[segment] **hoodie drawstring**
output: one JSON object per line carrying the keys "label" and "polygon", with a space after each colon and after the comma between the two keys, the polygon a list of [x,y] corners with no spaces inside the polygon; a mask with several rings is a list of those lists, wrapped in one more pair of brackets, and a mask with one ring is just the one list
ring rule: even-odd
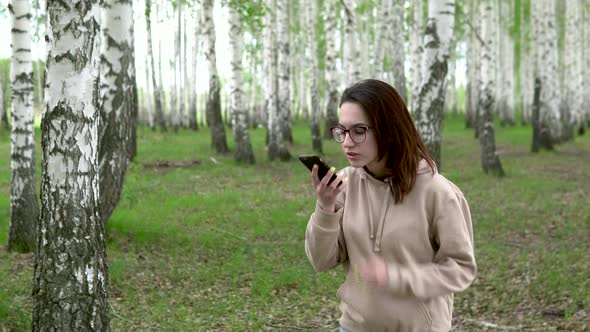
{"label": "hoodie drawstring", "polygon": [[[390,186],[388,185],[384,193],[384,200],[382,204],[381,211],[379,218],[379,222],[377,232],[374,232],[373,221],[373,213],[371,207],[371,203],[369,202],[368,187],[366,176],[365,172],[361,172],[360,175],[361,180],[365,198],[367,199],[368,215],[369,233],[369,237],[371,240],[375,240],[373,250],[376,254],[380,252],[381,240],[384,226],[387,207],[389,203],[390,197],[393,194],[390,192],[388,195],[388,191],[391,191]],[[388,182],[389,178],[384,181]]]}

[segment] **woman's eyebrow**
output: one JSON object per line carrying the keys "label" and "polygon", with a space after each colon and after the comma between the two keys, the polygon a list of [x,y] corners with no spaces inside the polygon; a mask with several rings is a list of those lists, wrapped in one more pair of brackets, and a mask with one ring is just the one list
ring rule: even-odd
{"label": "woman's eyebrow", "polygon": [[363,127],[369,126],[370,125],[360,122],[362,123],[357,123],[353,124],[349,127],[347,127],[344,125],[340,123],[338,123],[338,126],[345,128]]}

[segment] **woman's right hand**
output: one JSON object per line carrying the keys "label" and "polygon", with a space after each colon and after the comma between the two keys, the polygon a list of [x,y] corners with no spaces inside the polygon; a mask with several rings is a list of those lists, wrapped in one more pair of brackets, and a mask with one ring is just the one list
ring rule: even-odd
{"label": "woman's right hand", "polygon": [[334,167],[331,168],[324,177],[320,180],[318,176],[318,166],[314,165],[311,172],[314,188],[317,198],[318,204],[324,211],[335,212],[336,204],[336,199],[339,193],[345,190],[348,178],[343,178],[342,175],[337,175],[337,178],[329,184],[328,183],[335,171]]}

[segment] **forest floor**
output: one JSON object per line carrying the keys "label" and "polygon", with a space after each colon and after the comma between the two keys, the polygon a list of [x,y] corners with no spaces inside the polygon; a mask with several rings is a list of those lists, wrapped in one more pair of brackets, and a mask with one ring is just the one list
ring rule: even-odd
{"label": "forest floor", "polygon": [[[256,165],[235,165],[231,154],[220,156],[211,151],[209,130],[159,133],[141,127],[138,132],[138,157],[129,167],[121,200],[106,228],[110,278],[109,293],[112,331],[335,331],[338,327],[339,312],[336,291],[344,279],[341,268],[325,273],[314,273],[305,255],[303,244],[306,224],[315,204],[308,170],[295,158],[289,162],[268,162],[264,148],[265,130],[252,130],[250,134],[257,161]],[[460,116],[446,117],[443,137],[441,173],[459,186],[467,197],[473,217],[478,275],[471,287],[455,296],[453,331],[588,331],[590,325],[590,132],[549,152],[530,153],[531,130],[527,126],[496,127],[496,142],[506,176],[502,178],[485,175],[480,168],[479,144]],[[31,323],[33,255],[7,252],[10,198],[10,145],[9,134],[0,130],[0,331],[28,331]],[[310,130],[298,122],[294,127],[294,144],[289,148],[293,156],[311,152]],[[346,166],[346,161],[336,143],[325,140],[325,159],[338,168]],[[232,136],[228,129],[228,144],[233,147]],[[37,164],[42,158],[37,144]]]}

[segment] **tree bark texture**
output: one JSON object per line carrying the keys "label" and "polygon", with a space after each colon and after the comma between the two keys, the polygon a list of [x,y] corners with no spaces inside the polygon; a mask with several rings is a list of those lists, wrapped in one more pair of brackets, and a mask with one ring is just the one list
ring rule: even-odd
{"label": "tree bark texture", "polygon": [[243,88],[244,84],[243,79],[242,59],[243,51],[243,36],[240,16],[236,10],[230,6],[229,11],[229,22],[230,26],[229,33],[231,56],[232,75],[230,93],[232,113],[235,121],[233,127],[235,146],[235,152],[234,157],[237,162],[242,162],[252,164],[256,163],[250,139],[247,118],[247,111],[244,105],[243,99],[244,93]]}
{"label": "tree bark texture", "polygon": [[98,104],[99,98],[98,84],[100,59],[99,37],[99,23],[100,7],[98,1],[64,1],[48,0],[47,5],[49,26],[47,34],[48,50],[46,70],[46,107],[42,121],[42,143],[43,149],[41,193],[42,208],[37,240],[34,273],[32,331],[109,331],[109,311],[107,290],[108,280],[104,228],[100,215],[99,198],[98,132],[99,114]]}
{"label": "tree bark texture", "polygon": [[146,7],[145,16],[146,20],[147,38],[148,53],[150,57],[150,64],[152,75],[151,75],[153,94],[154,92],[155,118],[155,125],[159,127],[161,131],[165,132],[167,129],[166,122],[164,118],[163,105],[163,98],[160,87],[158,85],[156,74],[155,59],[153,49],[151,19],[151,0],[146,0]]}
{"label": "tree bark texture", "polygon": [[387,40],[388,45],[391,49],[391,57],[393,76],[393,85],[406,104],[408,99],[407,94],[405,68],[405,35],[403,31],[404,13],[403,7],[401,5],[398,0],[392,0],[393,12],[391,16],[391,25],[389,26],[388,41]]}
{"label": "tree bark texture", "polygon": [[278,34],[277,42],[278,50],[278,102],[279,116],[278,129],[282,134],[278,136],[283,138],[277,141],[279,150],[279,158],[282,160],[289,160],[290,156],[286,144],[293,142],[291,123],[291,119],[290,98],[291,94],[290,87],[290,75],[291,77],[290,62],[289,20],[288,9],[288,0],[277,0],[276,3]]}
{"label": "tree bark texture", "polygon": [[216,62],[215,41],[215,27],[213,21],[213,0],[204,0],[202,5],[203,13],[204,34],[207,39],[206,58],[208,63],[209,75],[209,94],[206,107],[208,121],[210,118],[212,146],[216,152],[221,154],[229,152],[226,137],[224,124],[222,118],[219,80]]}
{"label": "tree bark texture", "polygon": [[337,52],[335,43],[337,24],[336,18],[337,6],[336,0],[327,0],[326,23],[326,78],[327,104],[326,108],[325,133],[324,138],[333,139],[329,128],[336,126],[338,123],[338,118],[337,114],[339,98],[338,87],[339,82],[337,69],[336,68]]}
{"label": "tree bark texture", "polygon": [[308,33],[309,40],[308,44],[310,48],[309,55],[306,66],[309,70],[309,82],[311,98],[311,126],[312,150],[322,154],[322,139],[320,129],[320,112],[318,82],[318,67],[315,30],[316,4],[315,0],[304,1],[307,12],[307,18],[305,22],[305,26]]}
{"label": "tree bark texture", "polygon": [[454,0],[445,1],[429,0],[428,7],[429,16],[425,31],[424,42],[424,51],[422,63],[422,82],[419,94],[414,107],[414,122],[424,142],[440,170],[441,168],[442,123],[444,100],[444,83],[447,72],[447,63],[449,55],[449,46],[454,24]]}
{"label": "tree bark texture", "polygon": [[[424,0],[418,0],[411,3],[412,19],[410,27],[410,48],[411,56],[410,77],[411,83],[410,102],[413,107],[416,102],[420,89],[422,77],[421,76],[421,67],[423,51],[423,35],[424,37],[423,24]],[[414,111],[412,106],[412,112]]]}
{"label": "tree bark texture", "polygon": [[129,161],[129,147],[133,122],[133,109],[136,105],[134,98],[135,83],[133,48],[133,12],[132,3],[125,0],[106,0],[104,4],[103,15],[104,24],[102,50],[101,54],[100,87],[101,99],[99,137],[100,197],[101,215],[104,223],[106,224],[119,201],[123,188],[124,180]]}
{"label": "tree bark texture", "polygon": [[10,73],[11,89],[11,171],[11,194],[10,219],[8,249],[24,252],[29,252],[34,250],[39,212],[36,185],[35,144],[34,135],[33,72],[31,60],[31,33],[30,28],[31,8],[28,0],[11,0],[8,6],[11,18],[12,56]]}
{"label": "tree bark texture", "polygon": [[[555,0],[536,0],[531,2],[531,8],[533,20],[533,34],[535,42],[535,77],[540,77],[542,86],[540,98],[540,117],[541,127],[548,128],[553,143],[559,143],[562,133],[560,111],[561,97],[559,91],[559,68],[556,21]],[[542,147],[549,149],[553,148],[548,145]]]}
{"label": "tree bark texture", "polygon": [[494,119],[493,107],[494,103],[493,99],[492,88],[494,85],[494,79],[492,62],[493,60],[494,39],[492,26],[493,24],[493,18],[492,13],[494,9],[491,3],[493,0],[484,0],[482,4],[482,14],[480,17],[482,24],[482,36],[485,42],[482,49],[481,68],[482,86],[480,94],[480,115],[478,124],[479,126],[479,134],[481,165],[485,173],[491,173],[498,176],[503,176],[504,172],[498,155],[496,149],[495,142]]}

